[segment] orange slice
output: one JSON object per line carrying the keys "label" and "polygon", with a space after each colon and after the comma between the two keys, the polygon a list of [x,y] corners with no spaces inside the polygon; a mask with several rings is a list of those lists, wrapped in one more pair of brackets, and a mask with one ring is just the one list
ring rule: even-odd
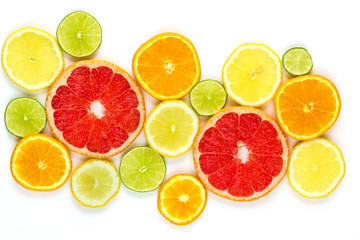
{"label": "orange slice", "polygon": [[198,56],[194,46],[188,39],[181,35],[176,33],[163,33],[152,38],[143,44],[136,52],[133,59],[133,70],[136,78],[144,89],[153,97],[160,100],[179,99],[185,96],[200,79],[200,64]]}
{"label": "orange slice", "polygon": [[62,186],[68,180],[72,167],[72,162],[68,151],[63,144],[52,138],[42,134],[36,134],[32,135],[29,135],[20,140],[14,150],[11,159],[11,172],[15,180],[22,186],[30,190],[43,191],[47,191],[54,190]]}
{"label": "orange slice", "polygon": [[319,136],[329,129],[336,121],[340,113],[341,103],[339,94],[334,84],[323,76],[315,75],[306,75],[294,78],[284,83],[277,92],[274,101],[276,114],[281,127],[289,136],[299,140],[308,140],[313,139]]}
{"label": "orange slice", "polygon": [[180,225],[186,225],[194,221],[202,212],[205,207],[207,198],[207,194],[205,189],[201,182],[195,177],[191,175],[185,174],[180,174],[172,177],[165,182],[162,186],[159,191],[158,198],[158,208],[160,212],[166,219],[175,224]]}

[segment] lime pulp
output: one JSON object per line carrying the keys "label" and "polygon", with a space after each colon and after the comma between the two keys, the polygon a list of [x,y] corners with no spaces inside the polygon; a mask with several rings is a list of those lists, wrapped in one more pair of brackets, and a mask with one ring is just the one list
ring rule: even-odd
{"label": "lime pulp", "polygon": [[140,146],[132,149],[124,155],[121,161],[119,170],[122,182],[128,188],[134,191],[139,192],[146,192],[153,191],[158,188],[163,181],[166,173],[166,168],[164,160],[162,156],[154,151],[150,147]]}
{"label": "lime pulp", "polygon": [[201,81],[196,85],[194,87],[191,91],[189,96],[190,98],[190,103],[194,109],[199,115],[206,116],[210,116],[214,114],[220,110],[225,106],[227,99],[227,94],[222,84],[218,81],[209,79],[210,80],[205,80]]}
{"label": "lime pulp", "polygon": [[284,69],[290,74],[294,76],[298,76],[308,74],[311,70],[313,66],[312,60],[310,55],[305,48],[300,47],[296,47],[288,50],[287,50],[283,56],[282,60]]}
{"label": "lime pulp", "polygon": [[60,47],[68,54],[74,57],[86,57],[92,55],[100,47],[102,40],[102,30],[100,25],[94,17],[87,13],[82,11],[76,11],[71,13],[64,18],[59,25],[57,29],[57,37]]}
{"label": "lime pulp", "polygon": [[5,124],[8,131],[12,134],[18,137],[23,137],[32,134],[36,134],[40,132],[45,128],[46,124],[46,115],[45,110],[41,103],[36,100],[32,98],[26,97],[22,97],[20,98],[16,98],[9,102],[6,108],[4,116]]}

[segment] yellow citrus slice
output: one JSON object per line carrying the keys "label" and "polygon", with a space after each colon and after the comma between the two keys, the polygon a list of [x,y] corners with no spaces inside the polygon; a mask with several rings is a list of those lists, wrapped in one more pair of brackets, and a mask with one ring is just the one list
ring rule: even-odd
{"label": "yellow citrus slice", "polygon": [[68,151],[63,144],[52,138],[42,134],[36,134],[32,135],[29,135],[21,139],[16,146],[11,157],[11,172],[15,180],[23,187],[31,190],[42,191],[47,191],[54,190],[62,186],[70,176],[72,165],[70,156]]}
{"label": "yellow citrus slice", "polygon": [[224,65],[222,74],[224,85],[230,97],[235,101],[241,105],[248,106],[259,106],[271,100],[282,80],[282,71],[280,58],[270,48],[265,45],[260,44],[248,43],[240,46],[233,52],[227,60]]}
{"label": "yellow citrus slice", "polygon": [[176,157],[188,151],[192,145],[199,128],[199,117],[194,111],[186,102],[179,100],[166,100],[155,107],[145,121],[145,126],[144,128],[145,136],[150,147],[163,156],[172,157]]}
{"label": "yellow citrus slice", "polygon": [[200,65],[198,56],[194,46],[188,38],[176,33],[164,33],[153,37],[142,45],[135,54],[133,60],[133,70],[136,78],[140,84],[150,95],[159,100],[180,99],[190,92],[191,88],[200,80]]}
{"label": "yellow citrus slice", "polygon": [[321,198],[327,196],[335,189],[342,179],[345,173],[345,163],[340,149],[333,143],[323,138],[318,138],[312,140],[299,143],[294,149],[291,155],[290,160],[288,176],[288,179],[292,188],[304,197],[313,198]]}
{"label": "yellow citrus slice", "polygon": [[282,129],[290,136],[299,140],[308,140],[316,138],[329,129],[336,121],[340,113],[341,103],[340,97],[334,84],[324,77],[317,75],[306,75],[294,78],[286,82],[280,87],[275,96],[274,100],[276,116]]}
{"label": "yellow citrus slice", "polygon": [[64,67],[64,61],[62,53],[55,38],[45,31],[31,27],[25,27],[11,34],[5,41],[2,52],[2,63],[4,70],[8,76],[14,83],[23,88],[33,91],[42,89],[50,86],[55,79],[62,71]]}
{"label": "yellow citrus slice", "polygon": [[175,224],[180,225],[185,225],[190,223],[194,221],[201,214],[204,209],[206,204],[207,196],[206,190],[200,181],[195,177],[191,175],[185,174],[180,174],[172,177],[163,184],[159,191],[158,198],[158,208],[160,212],[166,219]]}

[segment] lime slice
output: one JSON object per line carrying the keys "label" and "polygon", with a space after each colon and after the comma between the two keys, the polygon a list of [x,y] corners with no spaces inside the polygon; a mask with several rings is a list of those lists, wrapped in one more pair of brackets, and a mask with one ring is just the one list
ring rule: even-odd
{"label": "lime slice", "polygon": [[120,187],[120,178],[119,173],[114,165],[110,162],[106,160],[92,159],[81,164],[73,173],[71,177],[71,190],[73,195],[75,199],[85,206],[94,208],[103,206],[107,204],[118,192]]}
{"label": "lime slice", "polygon": [[92,55],[100,47],[102,40],[102,30],[100,25],[94,17],[87,13],[82,11],[76,11],[71,13],[64,18],[59,25],[57,29],[57,37],[60,47],[68,54],[74,57],[86,57]]}
{"label": "lime slice", "polygon": [[183,101],[179,100],[166,100],[156,106],[147,118],[144,127],[145,136],[150,147],[163,156],[172,157],[176,157],[183,154],[189,150],[198,131],[199,127],[199,118],[190,105]]}
{"label": "lime slice", "polygon": [[220,110],[225,106],[227,99],[227,95],[225,89],[221,83],[217,81],[208,79],[210,80],[204,80],[198,83],[191,91],[189,96],[190,98],[190,103],[194,109],[199,115],[206,116],[210,116],[214,114]]}
{"label": "lime slice", "polygon": [[288,73],[294,76],[298,76],[308,74],[311,70],[313,66],[312,60],[310,55],[307,51],[307,50],[301,47],[297,47],[287,50],[283,56],[282,60],[284,68]]}
{"label": "lime slice", "polygon": [[12,134],[18,137],[23,137],[32,134],[36,134],[41,132],[45,128],[46,122],[46,115],[44,107],[36,100],[32,98],[26,97],[22,97],[20,98],[16,98],[9,102],[6,108],[4,116],[6,128]]}
{"label": "lime slice", "polygon": [[166,173],[166,168],[164,160],[162,156],[154,151],[150,147],[136,147],[131,150],[124,155],[121,161],[119,170],[122,182],[128,188],[134,191],[141,192],[146,192],[153,191],[158,188],[163,181]]}

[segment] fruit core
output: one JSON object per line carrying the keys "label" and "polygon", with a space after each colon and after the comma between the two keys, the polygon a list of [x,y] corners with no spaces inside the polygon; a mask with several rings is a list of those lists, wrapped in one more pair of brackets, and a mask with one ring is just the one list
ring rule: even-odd
{"label": "fruit core", "polygon": [[143,173],[147,170],[146,166],[143,166],[139,168],[139,172],[142,173]]}
{"label": "fruit core", "polygon": [[242,148],[241,146],[237,153],[237,158],[240,159],[243,164],[245,164],[249,159],[249,151],[244,145]]}
{"label": "fruit core", "polygon": [[189,200],[189,196],[186,194],[182,194],[184,195],[179,196],[178,200],[179,198],[179,201],[183,202],[187,202]]}
{"label": "fruit core", "polygon": [[46,164],[41,161],[38,163],[38,168],[42,170],[44,170],[46,168]]}
{"label": "fruit core", "polygon": [[97,118],[101,119],[105,114],[105,109],[103,105],[98,101],[94,101],[91,105],[90,108],[90,112],[94,114]]}
{"label": "fruit core", "polygon": [[303,111],[306,113],[308,113],[312,111],[313,109],[314,103],[308,103],[310,104],[305,104],[303,108]]}
{"label": "fruit core", "polygon": [[176,128],[175,124],[172,124],[171,127],[171,132],[174,133],[176,129]]}
{"label": "fruit core", "polygon": [[315,174],[318,170],[318,168],[317,164],[313,164],[312,166],[312,170]]}
{"label": "fruit core", "polygon": [[172,62],[168,61],[167,60],[164,64],[164,67],[167,73],[169,74],[173,71],[175,66],[174,65]]}
{"label": "fruit core", "polygon": [[82,35],[82,34],[80,30],[77,34],[77,38],[80,39],[81,39]]}
{"label": "fruit core", "polygon": [[32,56],[31,57],[30,55],[29,60],[31,63],[36,63],[36,59]]}

